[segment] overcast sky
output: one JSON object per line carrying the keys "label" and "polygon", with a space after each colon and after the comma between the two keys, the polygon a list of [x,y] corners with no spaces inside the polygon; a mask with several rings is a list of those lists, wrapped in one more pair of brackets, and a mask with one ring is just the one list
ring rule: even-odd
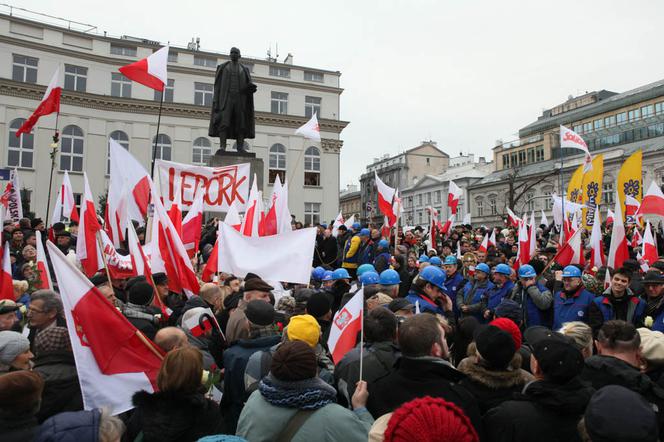
{"label": "overcast sky", "polygon": [[344,142],[341,157],[341,187],[357,181],[373,158],[388,153],[392,155],[430,139],[451,156],[469,152],[490,157],[495,140],[515,140],[518,129],[535,120],[542,110],[563,102],[569,96],[602,89],[620,92],[663,78],[664,59],[661,55],[663,0],[541,2],[537,1],[385,0],[379,1],[341,0],[322,2],[299,0],[247,0],[137,1],[23,0],[11,4],[91,24],[114,35],[128,34],[185,46],[195,35],[201,38],[201,49],[227,52],[231,46],[238,46],[246,56],[264,57],[268,48],[278,43],[281,61],[289,51],[294,55],[294,64],[341,71],[341,118],[351,122],[341,135]]}

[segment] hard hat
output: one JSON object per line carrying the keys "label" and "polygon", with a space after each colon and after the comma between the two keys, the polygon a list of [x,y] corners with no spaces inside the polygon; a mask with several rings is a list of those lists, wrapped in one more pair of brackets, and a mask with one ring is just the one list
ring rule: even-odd
{"label": "hard hat", "polygon": [[364,285],[369,285],[378,284],[380,278],[378,274],[374,271],[365,271],[359,278],[359,282]]}
{"label": "hard hat", "polygon": [[495,273],[497,273],[509,276],[511,275],[511,269],[508,265],[504,264],[500,263],[502,264],[498,264],[495,268]]}
{"label": "hard hat", "polygon": [[476,266],[475,270],[478,271],[480,271],[485,273],[488,274],[490,273],[490,269],[488,265],[485,263],[480,263]]}
{"label": "hard hat", "polygon": [[359,230],[361,228],[361,224],[356,222],[352,224],[352,229],[355,230]]}
{"label": "hard hat", "polygon": [[378,243],[378,247],[384,249],[388,249],[389,247],[389,243],[387,240],[383,239],[381,239]]}
{"label": "hard hat", "polygon": [[437,256],[434,256],[429,259],[429,263],[434,266],[440,267],[442,264],[442,263],[441,259]]}
{"label": "hard hat", "polygon": [[445,259],[443,264],[446,265],[457,265],[457,259],[456,257],[452,255],[448,255]]}
{"label": "hard hat", "polygon": [[437,287],[442,290],[444,289],[443,283],[444,283],[446,279],[446,275],[444,271],[437,267],[433,266],[428,266],[419,273],[419,278]]}
{"label": "hard hat", "polygon": [[582,277],[582,275],[581,270],[577,267],[573,265],[569,265],[564,268],[562,276],[565,278],[566,277]]}
{"label": "hard hat", "polygon": [[332,280],[346,279],[350,279],[350,276],[348,272],[345,268],[337,268],[339,269],[335,269],[332,273]]}
{"label": "hard hat", "polygon": [[360,236],[364,236],[369,237],[370,235],[370,230],[368,228],[364,228],[360,230],[359,235]]}
{"label": "hard hat", "polygon": [[400,283],[400,277],[397,271],[392,269],[388,269],[381,272],[380,277],[379,283],[382,285],[396,285]]}
{"label": "hard hat", "polygon": [[429,257],[424,254],[421,254],[418,260],[419,263],[428,262],[429,262]]}
{"label": "hard hat", "polygon": [[518,277],[521,278],[531,278],[536,277],[536,273],[534,268],[531,265],[528,264],[521,266],[518,271]]}
{"label": "hard hat", "polygon": [[367,264],[363,264],[358,267],[357,270],[357,276],[359,277],[364,273],[368,271],[376,272],[375,271],[375,269],[373,265],[368,263]]}
{"label": "hard hat", "polygon": [[332,278],[333,272],[330,270],[326,270],[322,278],[322,281],[328,281],[333,280],[333,276]]}
{"label": "hard hat", "polygon": [[322,280],[323,277],[325,273],[325,269],[323,267],[319,266],[312,270],[312,274],[311,275],[314,280],[318,281]]}

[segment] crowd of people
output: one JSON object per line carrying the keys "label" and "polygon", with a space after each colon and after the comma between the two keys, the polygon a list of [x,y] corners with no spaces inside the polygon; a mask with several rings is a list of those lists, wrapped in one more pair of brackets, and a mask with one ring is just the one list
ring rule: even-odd
{"label": "crowd of people", "polygon": [[[639,246],[629,248],[631,256],[618,268],[556,264],[559,236],[553,225],[536,227],[537,251],[528,264],[517,265],[518,231],[509,225],[490,228],[458,224],[444,237],[429,235],[426,228],[401,228],[390,237],[370,226],[319,225],[309,285],[265,280],[253,272],[240,277],[222,273],[212,282],[202,280],[198,296],[170,292],[166,273],[120,280],[101,272],[89,279],[98,290],[135,327],[164,352],[154,391],[136,391],[132,409],[113,417],[107,409],[84,410],[81,386],[58,290],[36,289],[42,275],[35,264],[36,229],[44,241],[50,236],[39,218],[4,223],[3,240],[10,242],[15,299],[0,300],[0,434],[3,441],[275,441],[657,441],[664,426],[664,257],[645,268],[636,258]],[[354,347],[335,361],[327,343],[338,313],[360,289],[364,298],[363,327]],[[76,224],[51,226],[57,247],[75,261]],[[199,259],[206,261],[214,244],[216,228],[212,222],[203,227]],[[482,239],[493,230],[497,245],[482,249]],[[155,297],[167,308],[168,314],[154,305]]]}

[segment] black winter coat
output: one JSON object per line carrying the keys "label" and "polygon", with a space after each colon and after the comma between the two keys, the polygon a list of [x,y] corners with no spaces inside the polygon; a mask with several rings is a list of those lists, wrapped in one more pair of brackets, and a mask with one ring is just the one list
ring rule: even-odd
{"label": "black winter coat", "polygon": [[577,425],[582,416],[594,390],[581,382],[578,376],[565,384],[561,385],[543,381],[535,381],[526,386],[523,393],[516,396],[514,400],[505,401],[499,406],[488,411],[484,418],[484,429],[487,442],[565,442],[582,441],[577,430]]}
{"label": "black winter coat", "polygon": [[83,410],[83,401],[73,353],[64,351],[54,351],[41,353],[34,361],[35,364],[33,370],[41,375],[45,382],[40,409],[37,415],[38,422],[42,422],[48,418],[62,412]]}
{"label": "black winter coat", "polygon": [[204,436],[224,433],[223,419],[217,404],[210,400],[205,398],[203,393],[188,395],[172,392],[165,392],[149,393],[145,391],[134,393],[133,402],[136,408],[127,424],[127,430],[123,441],[133,441],[140,432],[143,432],[143,442],[193,442]]}

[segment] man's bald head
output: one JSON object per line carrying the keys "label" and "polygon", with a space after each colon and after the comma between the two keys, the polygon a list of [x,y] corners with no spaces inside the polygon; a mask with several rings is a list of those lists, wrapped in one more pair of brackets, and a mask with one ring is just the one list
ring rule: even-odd
{"label": "man's bald head", "polygon": [[209,304],[219,307],[221,302],[222,294],[221,288],[217,285],[213,283],[206,283],[201,287],[199,292],[199,296]]}
{"label": "man's bald head", "polygon": [[156,345],[160,347],[165,352],[169,352],[174,349],[188,346],[189,344],[187,337],[183,330],[176,327],[166,327],[161,329],[156,333],[154,341]]}

